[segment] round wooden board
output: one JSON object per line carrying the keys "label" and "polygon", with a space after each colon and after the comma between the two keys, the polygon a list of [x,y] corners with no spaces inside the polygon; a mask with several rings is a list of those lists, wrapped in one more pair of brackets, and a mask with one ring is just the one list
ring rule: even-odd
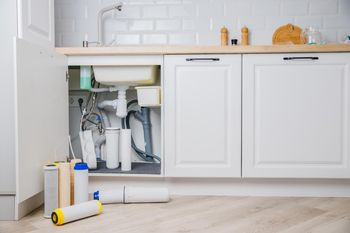
{"label": "round wooden board", "polygon": [[274,45],[279,44],[304,44],[304,42],[302,38],[301,39],[302,30],[301,28],[295,25],[291,24],[287,24],[278,28],[274,33],[272,38],[272,42]]}

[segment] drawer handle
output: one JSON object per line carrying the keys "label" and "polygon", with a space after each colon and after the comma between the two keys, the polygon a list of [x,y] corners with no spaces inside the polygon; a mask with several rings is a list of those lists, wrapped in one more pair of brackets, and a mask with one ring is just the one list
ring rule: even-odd
{"label": "drawer handle", "polygon": [[220,61],[220,59],[218,58],[186,58],[186,61]]}
{"label": "drawer handle", "polygon": [[319,60],[319,57],[284,57],[283,60]]}

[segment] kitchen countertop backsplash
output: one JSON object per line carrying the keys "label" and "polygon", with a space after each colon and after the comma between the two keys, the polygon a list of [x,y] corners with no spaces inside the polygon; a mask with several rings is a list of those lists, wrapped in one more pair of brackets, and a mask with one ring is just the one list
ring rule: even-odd
{"label": "kitchen countertop backsplash", "polygon": [[[273,32],[283,24],[292,23],[301,27],[312,26],[319,28],[326,42],[342,42],[350,32],[350,0],[121,0],[124,4],[122,12],[106,12],[104,19],[104,38],[107,43],[114,40],[120,45],[220,45],[220,27],[225,26],[230,30],[229,38],[240,38],[240,28],[246,26],[251,30],[250,43],[255,45],[270,44]],[[97,12],[104,7],[116,3],[116,0],[55,0],[56,47],[81,46],[86,35],[89,41],[97,41]]]}

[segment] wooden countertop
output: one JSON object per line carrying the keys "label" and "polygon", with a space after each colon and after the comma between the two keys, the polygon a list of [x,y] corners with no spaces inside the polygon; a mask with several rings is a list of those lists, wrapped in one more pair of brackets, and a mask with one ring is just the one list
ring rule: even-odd
{"label": "wooden countertop", "polygon": [[261,45],[239,46],[196,46],[198,45],[190,46],[128,46],[106,47],[90,47],[86,48],[80,47],[62,47],[56,48],[56,52],[70,56],[95,55],[153,55],[176,54],[234,54],[269,53],[287,53],[328,52],[350,52],[350,44],[328,44],[326,45]]}

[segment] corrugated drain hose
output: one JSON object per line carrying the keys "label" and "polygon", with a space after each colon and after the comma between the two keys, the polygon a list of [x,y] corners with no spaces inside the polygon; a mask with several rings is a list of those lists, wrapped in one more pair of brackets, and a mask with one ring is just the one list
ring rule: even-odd
{"label": "corrugated drain hose", "polygon": [[[161,159],[160,157],[153,154],[148,153],[142,150],[137,147],[133,138],[132,136],[131,138],[131,145],[132,147],[140,158],[146,161],[150,161],[148,162],[154,161],[154,159],[159,161],[160,163]],[[134,115],[137,111],[134,110],[130,110],[125,118],[123,118],[122,123],[122,128],[125,129],[130,129],[130,119],[131,115]],[[136,104],[137,104],[137,100],[131,100],[127,105],[128,109],[131,105]]]}

